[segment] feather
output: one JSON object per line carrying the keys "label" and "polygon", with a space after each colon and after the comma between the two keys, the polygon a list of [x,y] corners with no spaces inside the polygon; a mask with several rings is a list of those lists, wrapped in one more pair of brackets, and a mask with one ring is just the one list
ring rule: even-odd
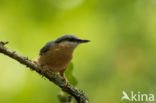
{"label": "feather", "polygon": [[46,43],[44,47],[40,49],[40,54],[38,55],[41,55],[45,53],[54,46],[55,41],[53,40],[54,41],[50,41]]}

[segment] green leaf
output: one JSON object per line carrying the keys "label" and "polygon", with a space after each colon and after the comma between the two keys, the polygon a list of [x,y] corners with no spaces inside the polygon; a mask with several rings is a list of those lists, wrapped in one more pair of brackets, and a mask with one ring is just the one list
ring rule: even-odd
{"label": "green leaf", "polygon": [[70,83],[75,86],[77,85],[78,81],[77,80],[73,75],[73,71],[74,67],[72,61],[68,66],[65,72],[65,76],[66,76],[69,82]]}

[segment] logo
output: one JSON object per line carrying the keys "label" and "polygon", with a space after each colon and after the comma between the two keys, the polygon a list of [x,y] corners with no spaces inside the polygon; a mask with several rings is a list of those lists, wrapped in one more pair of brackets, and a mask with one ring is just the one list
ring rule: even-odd
{"label": "logo", "polygon": [[137,93],[134,93],[132,90],[129,96],[124,90],[122,93],[123,95],[121,99],[122,101],[125,100],[132,101],[145,102],[150,102],[154,101],[154,94],[148,94],[142,93],[138,91]]}

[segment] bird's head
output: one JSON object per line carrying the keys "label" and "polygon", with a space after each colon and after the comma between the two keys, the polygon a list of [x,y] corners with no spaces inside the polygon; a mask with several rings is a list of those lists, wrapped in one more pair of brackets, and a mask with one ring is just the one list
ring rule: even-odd
{"label": "bird's head", "polygon": [[61,37],[59,37],[59,38],[55,40],[55,43],[61,46],[65,47],[69,47],[74,48],[78,46],[80,44],[89,42],[90,40],[81,39],[76,36],[72,35],[65,35]]}

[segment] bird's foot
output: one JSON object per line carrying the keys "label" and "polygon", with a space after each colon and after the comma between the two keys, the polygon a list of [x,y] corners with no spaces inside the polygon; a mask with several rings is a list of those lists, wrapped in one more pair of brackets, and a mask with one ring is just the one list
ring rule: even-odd
{"label": "bird's foot", "polygon": [[65,81],[65,86],[67,86],[69,82],[68,83],[68,79],[64,76],[62,76],[64,81]]}

